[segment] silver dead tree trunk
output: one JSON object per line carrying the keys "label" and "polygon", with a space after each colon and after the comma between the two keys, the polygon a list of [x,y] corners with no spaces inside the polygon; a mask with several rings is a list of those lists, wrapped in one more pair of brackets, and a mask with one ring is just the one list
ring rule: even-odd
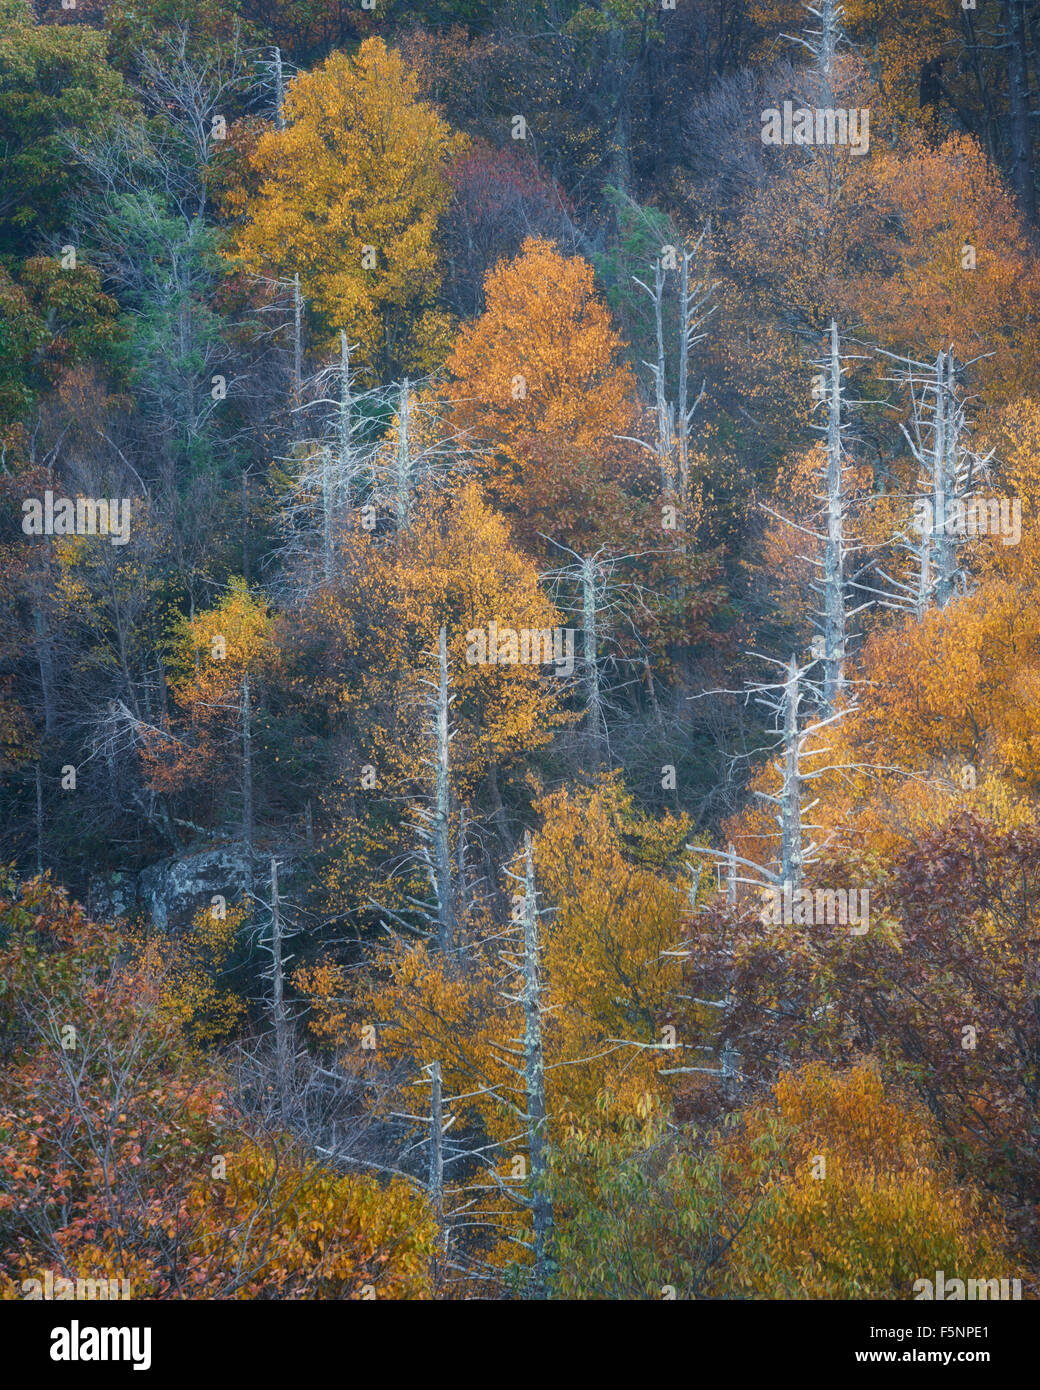
{"label": "silver dead tree trunk", "polygon": [[958,498],[961,491],[958,466],[959,445],[963,414],[956,399],[954,375],[954,358],[952,352],[939,353],[936,364],[935,406],[932,459],[932,560],[935,572],[934,585],[936,606],[944,609],[953,595],[958,568],[955,539],[946,524],[948,498]]}
{"label": "silver dead tree trunk", "polygon": [[601,689],[598,653],[599,639],[599,604],[601,577],[595,557],[584,557],[581,563],[583,648],[582,675],[585,701],[586,725],[597,748],[606,744],[606,722]]}
{"label": "silver dead tree trunk", "polygon": [[340,330],[339,393],[337,411],[337,444],[335,455],[330,447],[322,449],[322,536],[323,572],[326,583],[332,580],[335,567],[335,530],[341,503],[345,494],[348,498],[352,488],[355,461],[353,443],[352,397],[349,347],[345,332]]}
{"label": "silver dead tree trunk", "polygon": [[689,398],[689,360],[691,348],[706,336],[701,330],[713,312],[712,301],[714,287],[706,273],[693,280],[690,273],[699,260],[708,232],[705,226],[693,247],[684,247],[679,261],[678,314],[678,408],[668,400],[665,336],[665,310],[666,272],[664,250],[674,257],[675,247],[666,247],[653,261],[653,286],[634,276],[633,281],[648,295],[653,306],[656,354],[654,363],[643,363],[650,370],[654,393],[654,441],[630,440],[653,452],[658,462],[662,499],[685,508],[689,501],[689,445],[692,421],[703,396],[704,386],[691,405]]}
{"label": "silver dead tree trunk", "polygon": [[435,1060],[430,1066],[431,1082],[431,1124],[428,1179],[428,1191],[436,1228],[436,1244],[432,1267],[432,1281],[435,1293],[439,1285],[441,1264],[445,1253],[445,1219],[443,1153],[444,1120],[443,1115],[441,1063]]}
{"label": "silver dead tree trunk", "polygon": [[547,1151],[545,1077],[542,1035],[542,1009],[539,973],[539,941],[537,899],[531,835],[528,830],[525,834],[524,863],[523,977],[523,1001],[524,1021],[523,1064],[527,1114],[527,1129],[531,1179],[535,1274],[534,1279],[536,1297],[545,1297],[548,1285],[548,1241],[552,1230],[553,1216],[550,1197],[545,1188],[547,1169],[546,1155]]}
{"label": "silver dead tree trunk", "polygon": [[824,108],[833,104],[834,71],[838,47],[845,39],[842,21],[845,8],[835,0],[821,0],[819,8],[806,2],[803,7],[819,24],[819,28],[808,28],[803,35],[786,35],[781,36],[807,49],[812,56],[817,82],[818,99],[816,104]]}
{"label": "silver dead tree trunk", "polygon": [[825,713],[832,714],[847,691],[845,672],[850,620],[873,600],[849,608],[859,575],[850,573],[850,555],[861,546],[848,533],[848,501],[845,476],[847,453],[845,444],[847,407],[844,382],[845,370],[837,322],[830,320],[825,354],[813,364],[819,370],[814,380],[814,396],[825,405],[825,422],[812,428],[824,437],[823,463],[820,472],[819,510],[808,524],[803,524],[765,505],[763,510],[812,544],[799,558],[809,567],[812,598],[813,648],[813,658],[822,661],[823,679],[820,688],[821,700]]}
{"label": "silver dead tree trunk", "polygon": [[293,368],[292,387],[293,409],[293,435],[298,438],[302,435],[303,353],[302,327],[303,321],[303,302],[299,273],[294,273],[292,282],[293,288]]}
{"label": "silver dead tree trunk", "polygon": [[783,783],[779,801],[779,816],[781,832],[779,869],[782,882],[796,890],[801,884],[804,870],[802,828],[802,786],[800,764],[801,749],[798,717],[801,694],[799,668],[792,654],[782,695],[783,723]]}
{"label": "silver dead tree trunk", "polygon": [[828,711],[833,711],[845,683],[846,618],[844,466],[842,432],[842,373],[837,323],[832,319],[830,326],[830,347],[827,384],[828,410],[826,445],[826,515],[823,576],[824,704]]}
{"label": "silver dead tree trunk", "polygon": [[450,841],[450,778],[449,687],[446,645],[446,628],[442,626],[439,632],[438,655],[438,684],[436,714],[435,814],[433,827],[439,948],[445,955],[453,950],[455,930],[455,898]]}
{"label": "silver dead tree trunk", "polygon": [[275,113],[274,117],[276,128],[281,131],[285,129],[284,111],[284,82],[281,52],[279,47],[274,47],[273,52],[273,71],[275,94]]}
{"label": "silver dead tree trunk", "polygon": [[654,379],[656,423],[656,445],[660,472],[662,497],[667,501],[674,500],[676,481],[673,458],[674,442],[674,414],[666,396],[664,321],[663,315],[664,293],[664,270],[660,256],[654,261],[654,287],[652,293],[654,308],[656,340],[656,360],[651,369]]}
{"label": "silver dead tree trunk", "polygon": [[[592,746],[592,755],[598,759],[610,753],[609,719],[618,709],[611,698],[608,672],[618,664],[618,614],[624,613],[629,594],[638,593],[639,586],[618,577],[621,566],[638,556],[613,554],[605,545],[590,554],[583,555],[548,537],[551,544],[571,557],[572,562],[542,573],[554,603],[580,625],[581,637],[580,661],[575,668],[583,706],[584,729]],[[569,627],[566,631],[569,642],[573,631]]]}
{"label": "silver dead tree trunk", "polygon": [[403,530],[408,524],[413,483],[409,434],[410,422],[410,395],[409,382],[406,377],[401,386],[398,411],[398,425],[396,455],[396,522],[398,531]]}
{"label": "silver dead tree trunk", "polygon": [[254,838],[254,806],[252,728],[252,709],[249,677],[248,672],[243,675],[241,717],[243,815],[242,829],[247,855],[251,857]]}
{"label": "silver dead tree trunk", "polygon": [[270,864],[272,984],[272,1018],[275,1040],[275,1056],[276,1076],[280,1105],[284,1116],[287,1111],[288,1102],[289,1031],[284,998],[284,970],[283,933],[278,881],[278,860],[272,856]]}
{"label": "silver dead tree trunk", "polygon": [[688,329],[690,313],[690,255],[684,248],[680,264],[679,320],[679,352],[677,434],[679,486],[680,497],[685,501],[689,490],[689,435],[688,384],[690,343]]}
{"label": "silver dead tree trunk", "polygon": [[427,805],[415,809],[419,820],[418,833],[422,846],[421,857],[427,871],[433,895],[433,903],[423,912],[436,936],[439,951],[446,957],[455,951],[457,930],[457,890],[451,851],[450,720],[451,693],[445,629],[443,625],[438,632],[437,681],[423,680],[430,692],[425,701],[430,714],[432,757],[423,760],[432,772],[432,799]]}
{"label": "silver dead tree trunk", "polygon": [[338,418],[339,461],[341,482],[347,485],[351,479],[354,465],[353,430],[353,399],[351,382],[350,351],[346,333],[341,329],[339,334],[340,342],[340,388]]}
{"label": "silver dead tree trunk", "polygon": [[[768,887],[798,889],[803,883],[806,867],[815,861],[820,845],[814,840],[806,841],[806,832],[818,829],[805,823],[805,794],[807,785],[833,768],[820,760],[826,750],[817,742],[820,733],[849,713],[851,706],[802,722],[801,712],[806,696],[817,710],[823,705],[821,685],[806,679],[813,663],[800,667],[794,654],[787,663],[769,661],[783,670],[781,681],[753,685],[743,692],[772,713],[776,734],[774,766],[781,784],[775,793],[755,789],[754,795],[774,807],[778,837],[778,851],[772,867],[737,855],[732,844],[725,850],[688,845],[690,852],[709,857],[726,875],[726,897],[732,907],[736,901],[736,884],[743,883],[759,890]],[[737,875],[738,866],[751,876]],[[740,694],[732,691],[714,693]]]}
{"label": "silver dead tree trunk", "polygon": [[912,612],[920,621],[931,604],[944,609],[959,589],[964,590],[968,581],[957,552],[965,536],[964,520],[979,478],[986,475],[993,451],[981,456],[966,446],[966,410],[957,385],[958,365],[952,351],[940,351],[933,364],[904,359],[904,370],[895,379],[908,389],[911,409],[909,425],[901,428],[919,470],[914,505],[915,518],[910,530],[895,537],[896,545],[909,555],[913,577],[892,575],[879,568],[880,577],[890,585],[888,591],[877,590],[881,605]]}
{"label": "silver dead tree trunk", "polygon": [[504,1197],[531,1213],[533,1270],[529,1286],[529,1297],[548,1297],[550,1272],[549,1249],[554,1217],[551,1197],[547,1188],[548,1156],[543,1029],[543,1006],[539,968],[539,912],[531,834],[527,830],[519,870],[507,867],[504,874],[522,891],[512,893],[512,920],[520,928],[520,939],[499,954],[520,988],[504,984],[499,991],[510,1006],[519,1006],[523,1019],[523,1033],[508,1039],[512,1046],[493,1046],[510,1079],[499,1101],[516,1117],[521,1127],[518,1136],[526,1142],[529,1157],[523,1173],[524,1191],[497,1178],[497,1184]]}
{"label": "silver dead tree trunk", "polygon": [[679,347],[677,433],[678,465],[678,491],[681,508],[687,508],[690,501],[690,441],[693,419],[704,396],[705,386],[703,380],[699,393],[691,404],[689,398],[689,362],[691,349],[708,336],[702,329],[714,311],[712,304],[714,288],[708,272],[702,273],[697,280],[691,280],[691,271],[701,258],[710,230],[710,224],[703,229],[693,248],[684,247],[681,255],[679,301]]}
{"label": "silver dead tree trunk", "polygon": [[824,94],[829,97],[832,93],[833,71],[837,45],[842,33],[840,19],[843,9],[835,0],[823,0],[820,9],[811,11],[819,17],[821,24],[819,62],[819,70],[824,83]]}

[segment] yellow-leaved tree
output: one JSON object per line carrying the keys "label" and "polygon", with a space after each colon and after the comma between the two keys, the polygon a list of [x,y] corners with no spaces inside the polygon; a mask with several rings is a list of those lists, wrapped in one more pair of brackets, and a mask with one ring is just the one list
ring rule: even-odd
{"label": "yellow-leaved tree", "polygon": [[437,223],[451,196],[444,166],[464,143],[431,106],[418,100],[416,80],[399,55],[378,39],[367,39],[354,57],[337,51],[314,70],[298,75],[287,89],[284,104],[285,129],[269,129],[247,157],[256,192],[246,199],[245,217],[232,246],[246,269],[288,280],[299,273],[302,294],[328,332],[343,330],[359,347],[354,360],[356,368],[382,378],[408,371],[425,371],[440,363],[448,342],[449,320],[437,307],[440,274],[435,237]]}
{"label": "yellow-leaved tree", "polygon": [[212,608],[178,621],[172,637],[170,690],[179,716],[165,727],[146,730],[141,752],[145,772],[152,789],[166,796],[186,794],[204,799],[218,816],[228,798],[240,804],[243,840],[251,846],[254,832],[254,779],[256,775],[256,719],[263,702],[265,684],[274,672],[278,654],[272,636],[272,620],[265,601],[251,592],[244,580],[233,578],[220,602]]}

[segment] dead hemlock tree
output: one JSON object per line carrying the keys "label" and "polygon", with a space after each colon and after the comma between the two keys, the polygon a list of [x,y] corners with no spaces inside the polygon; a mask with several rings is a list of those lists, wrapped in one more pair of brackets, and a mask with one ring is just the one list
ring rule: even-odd
{"label": "dead hemlock tree", "polygon": [[808,14],[818,21],[820,28],[810,28],[802,35],[792,35],[782,34],[780,37],[807,49],[814,59],[814,68],[820,79],[821,87],[819,104],[824,107],[833,104],[833,83],[835,63],[839,46],[848,42],[843,26],[844,7],[835,0],[822,0],[818,9],[808,2],[803,5]]}
{"label": "dead hemlock tree", "polygon": [[[702,330],[714,312],[713,296],[715,288],[706,265],[709,229],[706,225],[692,246],[666,245],[652,263],[653,287],[633,275],[633,281],[649,296],[654,310],[656,357],[654,363],[643,363],[649,368],[654,388],[654,442],[623,436],[624,441],[638,443],[658,460],[662,498],[666,504],[675,504],[684,516],[691,500],[689,464],[690,438],[694,416],[704,396],[704,382],[691,405],[689,398],[689,359],[691,349],[708,336]],[[665,338],[665,274],[673,270],[678,271],[677,313],[678,317],[677,404],[667,399],[667,356]]]}
{"label": "dead hemlock tree", "polygon": [[287,76],[291,82],[297,71],[295,65],[285,62],[280,48],[276,46],[265,52],[265,56],[260,59],[258,65],[261,73],[254,83],[252,89],[259,99],[260,103],[270,110],[277,130],[282,131],[286,128],[284,114],[285,83]]}
{"label": "dead hemlock tree", "polygon": [[547,910],[538,908],[531,833],[525,832],[522,874],[505,868],[506,876],[523,890],[512,895],[513,907],[511,920],[521,926],[519,950],[506,948],[498,953],[505,967],[519,982],[519,994],[504,987],[500,992],[507,1003],[522,1007],[524,1026],[523,1036],[507,1040],[516,1047],[496,1047],[500,1061],[517,1084],[510,1088],[522,1098],[522,1104],[510,1098],[498,1096],[507,1109],[519,1119],[528,1153],[529,1168],[522,1179],[526,1192],[505,1181],[492,1169],[488,1168],[501,1192],[515,1205],[531,1212],[533,1234],[530,1249],[534,1263],[529,1296],[538,1299],[547,1297],[549,1282],[549,1247],[554,1221],[551,1198],[546,1188],[548,1147],[543,1038],[543,1006],[539,968],[540,948],[538,918]]}
{"label": "dead hemlock tree", "polygon": [[850,619],[873,603],[871,598],[850,609],[851,596],[861,576],[850,572],[850,556],[864,547],[848,535],[849,501],[844,479],[847,465],[848,404],[844,385],[845,361],[850,360],[841,354],[837,323],[832,318],[828,334],[828,349],[825,357],[813,364],[820,370],[814,381],[814,397],[826,405],[826,424],[812,427],[825,436],[825,448],[820,506],[815,525],[802,525],[765,505],[763,510],[813,543],[815,553],[798,556],[814,574],[809,586],[820,605],[811,617],[817,635],[813,641],[813,657],[823,662],[822,698],[825,711],[832,714],[845,690],[845,665]]}
{"label": "dead hemlock tree", "polygon": [[[285,541],[281,550],[289,560],[315,561],[313,583],[330,583],[336,572],[336,542],[346,514],[361,507],[373,472],[374,446],[365,429],[362,416],[376,398],[377,392],[357,392],[350,362],[351,349],[344,331],[340,330],[338,358],[314,374],[305,385],[308,399],[299,406],[300,413],[313,410],[322,412],[324,419],[316,437],[302,441],[295,456],[285,461],[293,471],[293,480],[281,502],[280,517]],[[294,588],[307,581],[295,565]]]}
{"label": "dead hemlock tree", "polygon": [[[787,665],[767,659],[785,671],[783,681],[753,685],[744,694],[773,713],[777,735],[775,767],[782,781],[777,794],[756,790],[754,794],[775,807],[779,851],[771,866],[738,855],[732,843],[725,851],[687,844],[688,852],[712,859],[720,876],[725,869],[727,905],[735,912],[738,902],[738,885],[747,885],[760,894],[765,890],[781,890],[785,897],[801,888],[807,867],[818,860],[825,845],[814,840],[806,841],[806,834],[822,829],[805,821],[816,801],[806,801],[807,786],[820,775],[840,769],[834,764],[820,764],[818,760],[831,750],[818,744],[818,735],[849,713],[850,705],[804,721],[801,715],[802,703],[807,694],[815,707],[827,710],[821,684],[805,680],[815,661],[801,667],[793,654]],[[720,1051],[718,1066],[677,1067],[661,1073],[703,1072],[720,1077],[727,1091],[731,1093],[739,1078],[736,1066],[740,1056],[725,1043]],[[697,900],[703,865],[688,864],[692,878],[689,899],[692,913],[698,911]],[[725,1012],[734,1001],[697,999],[693,1002]],[[688,956],[690,941],[664,954],[672,956]],[[715,1052],[714,1046],[694,1049]]]}
{"label": "dead hemlock tree", "polygon": [[[429,1159],[426,1189],[439,1222],[438,1266],[469,1278],[500,1279],[501,1271],[481,1264],[479,1255],[452,1247],[452,1236],[475,1231],[502,1237],[501,1218],[519,1209],[532,1212],[533,1240],[507,1236],[534,1257],[529,1297],[547,1297],[549,1246],[553,1221],[551,1200],[545,1188],[547,1153],[545,1079],[542,1028],[544,1012],[539,974],[539,917],[530,832],[526,833],[520,874],[506,867],[506,877],[523,889],[513,893],[510,927],[489,942],[504,942],[498,954],[510,976],[519,978],[519,989],[504,984],[499,992],[508,1005],[520,1007],[523,1017],[523,1035],[505,1039],[503,1045],[491,1044],[510,1079],[504,1084],[478,1077],[476,1089],[452,1096],[443,1096],[439,1061],[423,1068],[426,1075],[411,1085],[431,1088],[430,1114],[391,1113],[396,1118],[429,1131],[402,1151],[402,1162],[415,1148],[428,1147]],[[517,1125],[517,1131],[504,1140],[475,1145],[468,1139],[453,1141],[449,1134],[458,1117],[445,1114],[443,1109],[479,1096],[490,1096]],[[464,1160],[478,1167],[478,1174],[446,1186],[445,1169]],[[503,1153],[507,1154],[519,1144],[527,1150],[526,1157],[514,1153],[512,1177],[507,1179],[498,1170]],[[493,1191],[508,1203],[504,1212],[489,1211],[481,1199]],[[447,1211],[449,1191],[454,1207]]]}
{"label": "dead hemlock tree", "polygon": [[451,1273],[462,1275],[465,1280],[489,1275],[476,1260],[468,1259],[464,1248],[456,1248],[456,1238],[475,1228],[486,1229],[489,1222],[474,1216],[474,1193],[485,1190],[487,1185],[452,1184],[447,1170],[461,1162],[487,1166],[489,1154],[499,1150],[500,1145],[474,1145],[467,1139],[458,1141],[450,1132],[458,1121],[458,1113],[445,1114],[457,1102],[469,1100],[484,1090],[444,1097],[441,1062],[433,1061],[422,1068],[424,1075],[410,1085],[430,1089],[429,1114],[391,1112],[394,1119],[419,1126],[424,1133],[401,1150],[398,1163],[406,1163],[415,1150],[425,1148],[427,1152],[427,1173],[423,1187],[433,1213],[437,1231],[435,1251],[432,1263],[432,1279],[435,1297],[448,1281]]}
{"label": "dead hemlock tree", "polygon": [[301,413],[305,407],[304,350],[304,320],[305,300],[302,293],[299,273],[295,272],[290,280],[258,276],[251,277],[257,283],[279,292],[269,303],[262,306],[258,312],[276,315],[278,320],[269,332],[271,336],[282,337],[288,330],[291,350],[288,389],[291,432],[294,440],[299,441],[304,433]]}
{"label": "dead hemlock tree", "polygon": [[[498,956],[515,984],[504,983],[499,991],[506,1004],[522,1010],[523,1035],[505,1039],[503,1045],[491,1044],[510,1081],[447,1098],[440,1097],[439,1064],[431,1069],[430,1163],[429,1190],[436,1210],[441,1216],[445,1250],[451,1229],[485,1229],[501,1235],[501,1227],[484,1208],[470,1212],[474,1199],[491,1190],[502,1196],[511,1208],[531,1212],[532,1240],[510,1237],[533,1258],[527,1296],[536,1300],[548,1297],[550,1246],[554,1220],[551,1198],[547,1190],[548,1148],[543,1022],[547,1009],[543,1002],[539,967],[540,947],[538,918],[547,910],[538,908],[531,833],[526,831],[519,872],[505,867],[504,874],[519,890],[512,893],[511,925]],[[478,1147],[452,1146],[446,1158],[436,1145],[455,1121],[438,1116],[438,1104],[453,1104],[481,1094],[490,1094],[519,1127],[508,1139]],[[444,1165],[464,1159],[477,1162],[483,1177],[462,1182],[456,1190],[458,1204],[452,1214],[444,1215]],[[519,1143],[527,1150],[526,1156],[514,1154],[512,1176],[508,1180],[497,1170],[502,1155]],[[460,1272],[495,1278],[500,1273],[474,1265]]]}
{"label": "dead hemlock tree", "polygon": [[[146,107],[157,113],[191,152],[194,216],[202,217],[207,201],[206,181],[202,174],[225,139],[229,117],[249,88],[250,57],[241,42],[241,27],[236,19],[229,39],[209,48],[205,54],[190,51],[191,37],[188,27],[182,24],[149,49],[136,54],[138,76],[135,86]],[[154,132],[150,139],[160,139]]]}
{"label": "dead hemlock tree", "polygon": [[428,390],[429,381],[412,382],[406,377],[401,383],[387,386],[372,394],[387,411],[393,411],[393,423],[373,452],[371,468],[372,485],[369,500],[379,511],[393,516],[395,532],[400,533],[408,526],[414,501],[421,491],[437,479],[469,470],[469,461],[465,433],[451,426]]}
{"label": "dead hemlock tree", "polygon": [[[824,773],[840,770],[835,764],[818,764],[818,759],[831,750],[816,743],[818,735],[849,713],[851,706],[803,721],[801,711],[806,695],[816,708],[827,710],[821,684],[805,680],[815,661],[800,667],[794,654],[787,664],[761,657],[784,670],[783,681],[752,685],[743,694],[773,713],[777,738],[772,748],[779,755],[773,764],[782,779],[778,794],[756,790],[754,794],[775,807],[779,846],[773,868],[737,855],[732,846],[726,851],[687,845],[689,852],[709,856],[718,865],[725,865],[734,905],[736,901],[736,884],[750,885],[758,890],[777,887],[797,890],[802,884],[806,867],[817,860],[823,844],[805,841],[806,832],[821,829],[804,821],[816,802],[805,803],[806,786]],[[735,873],[738,866],[753,876],[747,877]]]}
{"label": "dead hemlock tree", "polygon": [[[458,968],[462,944],[460,935],[473,888],[467,858],[472,824],[468,824],[463,806],[454,815],[451,785],[450,746],[455,731],[451,728],[450,709],[452,698],[445,626],[439,629],[436,680],[419,679],[428,692],[422,699],[427,712],[427,742],[433,753],[420,761],[430,772],[430,789],[424,801],[413,801],[410,808],[416,823],[417,849],[404,857],[397,871],[421,867],[430,882],[431,898],[426,900],[409,897],[405,900],[423,924],[418,933],[434,939],[440,954]],[[416,934],[416,926],[383,904],[371,900],[367,905],[409,933]],[[380,922],[386,931],[393,932],[388,922]],[[458,852],[453,860],[452,841]]]}
{"label": "dead hemlock tree", "polygon": [[906,358],[904,370],[896,379],[909,390],[911,408],[910,427],[901,427],[919,471],[916,492],[913,496],[915,523],[894,538],[896,546],[909,556],[910,576],[896,577],[879,568],[880,577],[892,587],[887,591],[877,591],[880,605],[914,614],[920,621],[931,604],[944,609],[956,593],[967,591],[967,575],[958,557],[958,548],[966,537],[966,520],[978,479],[986,477],[994,450],[983,456],[966,447],[966,407],[957,387],[958,365],[952,350],[940,351],[933,365]]}
{"label": "dead hemlock tree", "polygon": [[446,629],[441,625],[438,638],[438,676],[436,682],[424,681],[432,692],[427,701],[433,732],[434,757],[423,762],[433,773],[433,795],[431,808],[418,807],[416,813],[421,823],[417,831],[423,846],[421,851],[433,892],[433,907],[419,909],[436,925],[437,945],[442,956],[449,957],[455,951],[458,926],[457,915],[457,890],[451,852],[450,744],[453,732],[450,728],[450,706],[452,702],[446,646]]}
{"label": "dead hemlock tree", "polygon": [[[613,556],[605,546],[584,556],[547,536],[542,537],[572,557],[575,563],[542,573],[541,579],[548,582],[550,596],[555,606],[581,621],[582,649],[579,678],[586,730],[597,756],[604,758],[610,755],[607,713],[621,713],[611,697],[620,687],[614,686],[607,695],[605,673],[608,663],[616,667],[626,658],[603,656],[603,647],[616,642],[617,615],[626,611],[625,596],[635,595],[636,605],[647,609],[642,597],[651,591],[636,582],[614,580],[619,565],[653,551]],[[637,638],[631,615],[626,613],[627,620]],[[638,666],[643,660],[632,658]]]}
{"label": "dead hemlock tree", "polygon": [[[309,1140],[315,1146],[332,1142],[332,1149],[320,1149],[347,1162],[351,1148],[359,1142],[361,1127],[352,1113],[347,1128],[352,1138],[349,1145],[338,1129],[345,1103],[349,1114],[350,1078],[344,1073],[330,1072],[318,1066],[305,1048],[297,1046],[296,1025],[286,998],[286,982],[293,957],[288,946],[303,930],[297,923],[298,907],[282,895],[278,873],[287,861],[270,855],[267,894],[249,893],[259,912],[247,935],[271,963],[261,972],[269,991],[263,1001],[270,1021],[267,1043],[252,1054],[254,1081],[263,1089],[273,1070],[275,1084],[273,1103],[267,1107],[267,1118]],[[244,1067],[244,1051],[238,1059]],[[352,1097],[357,1099],[357,1082]]]}
{"label": "dead hemlock tree", "polygon": [[[270,956],[270,965],[263,973],[271,988],[267,1001],[273,1041],[273,1062],[279,1110],[285,1123],[290,1119],[290,1074],[294,1067],[296,1050],[293,1030],[285,999],[286,970],[293,957],[287,953],[287,943],[296,934],[296,928],[289,924],[279,887],[279,860],[272,855],[269,861],[269,901],[255,894],[249,894],[262,912],[251,933],[260,949]],[[264,908],[270,915],[269,927],[265,930],[262,917]]]}

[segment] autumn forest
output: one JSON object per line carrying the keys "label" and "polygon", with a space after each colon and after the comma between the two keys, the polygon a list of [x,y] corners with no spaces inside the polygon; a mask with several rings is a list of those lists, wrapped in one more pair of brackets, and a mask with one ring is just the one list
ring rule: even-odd
{"label": "autumn forest", "polygon": [[0,0],[0,1304],[53,1299],[176,1301],[1019,1301],[1040,1291],[1040,5],[1021,0],[210,0]]}

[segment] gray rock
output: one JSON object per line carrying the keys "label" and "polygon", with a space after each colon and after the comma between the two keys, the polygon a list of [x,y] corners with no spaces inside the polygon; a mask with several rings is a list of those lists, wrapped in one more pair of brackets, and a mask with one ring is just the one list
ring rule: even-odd
{"label": "gray rock", "polygon": [[97,922],[111,922],[119,918],[128,916],[136,907],[138,899],[138,874],[127,871],[114,871],[110,873],[91,875],[88,887],[87,909],[90,917]]}
{"label": "gray rock", "polygon": [[251,866],[249,856],[241,845],[229,845],[194,854],[162,861],[141,872],[138,878],[138,898],[149,912],[155,927],[165,930],[186,925],[200,908],[209,906],[214,895],[222,895],[229,905],[239,898],[252,879],[262,875],[264,860],[254,855]]}

